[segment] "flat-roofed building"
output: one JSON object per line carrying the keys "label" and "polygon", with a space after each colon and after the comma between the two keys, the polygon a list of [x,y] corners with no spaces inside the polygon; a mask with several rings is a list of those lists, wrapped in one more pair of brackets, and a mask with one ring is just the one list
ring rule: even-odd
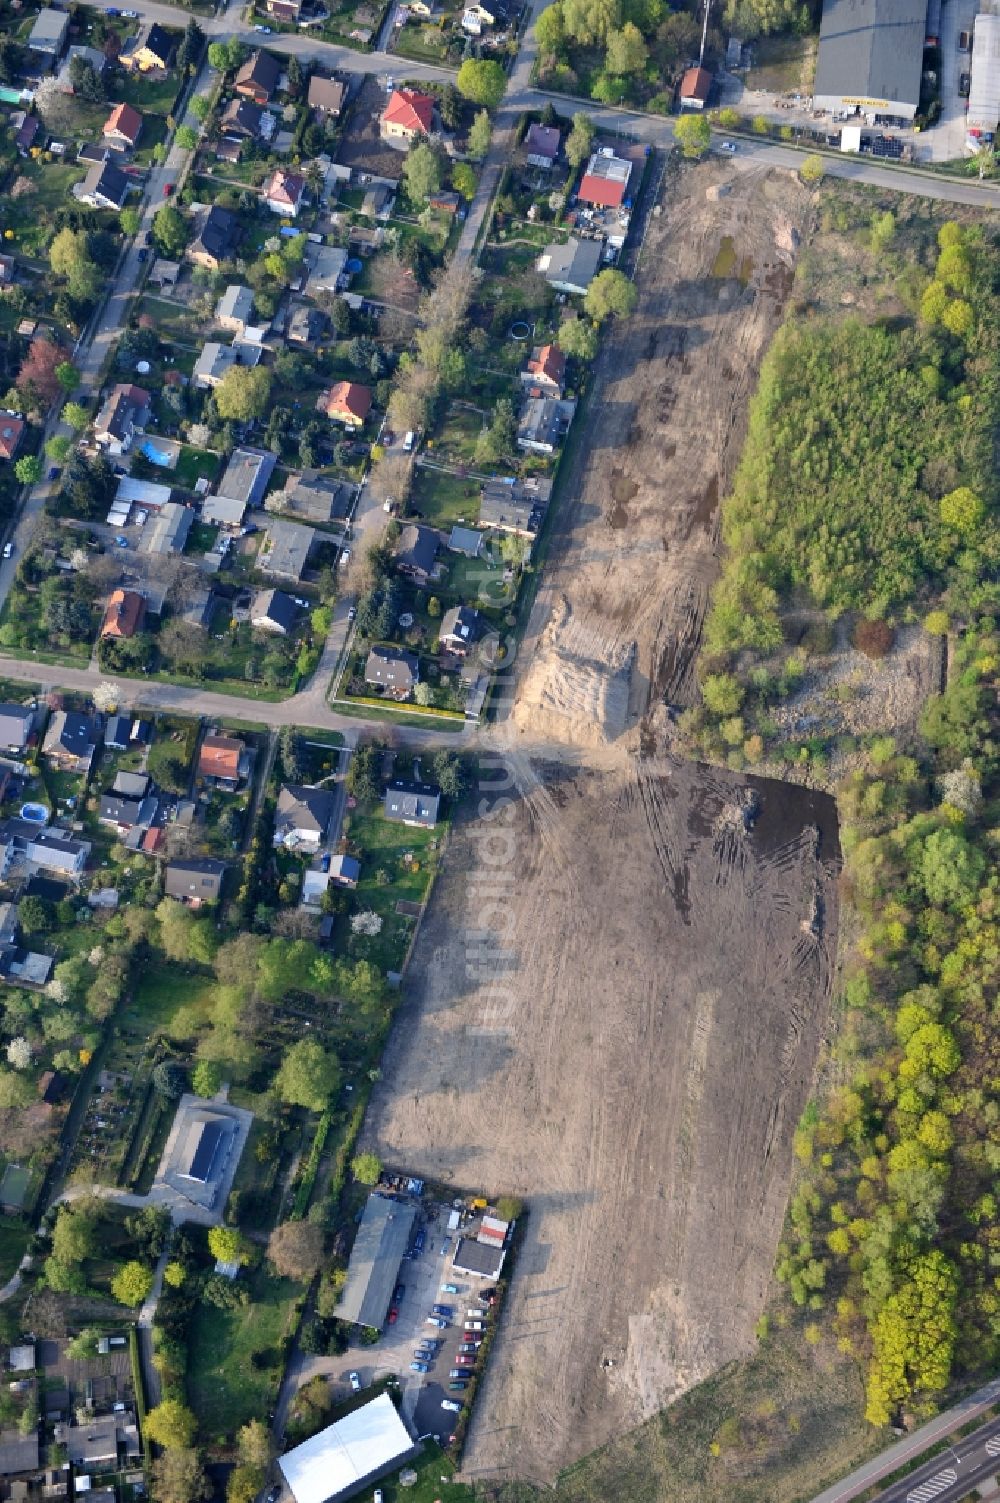
{"label": "flat-roofed building", "polygon": [[919,101],[922,63],[927,17],[927,0],[824,0],[813,97],[815,109],[842,115],[862,115],[871,121],[913,121]]}

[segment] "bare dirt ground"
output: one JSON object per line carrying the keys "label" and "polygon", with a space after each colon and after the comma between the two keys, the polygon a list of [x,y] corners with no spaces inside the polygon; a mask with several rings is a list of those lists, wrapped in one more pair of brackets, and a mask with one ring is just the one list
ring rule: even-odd
{"label": "bare dirt ground", "polygon": [[835,834],[831,800],[774,783],[760,784],[757,822],[748,834],[738,808],[742,785],[728,775],[682,764],[638,762],[618,772],[531,765],[517,756],[510,765],[518,785],[456,831],[411,971],[406,1010],[395,1031],[368,1130],[385,1160],[452,1184],[524,1195],[530,1210],[502,1331],[477,1403],[464,1469],[471,1476],[519,1476],[541,1481],[753,1346],[753,1326],[763,1309],[786,1200],[792,1133],[807,1098],[825,1022],[834,940]]}
{"label": "bare dirt ground", "polygon": [[684,706],[694,698],[693,657],[717,565],[719,495],[725,493],[742,450],[748,400],[764,350],[779,323],[792,282],[796,253],[811,214],[811,197],[790,175],[731,168],[713,161],[668,183],[661,217],[652,219],[641,259],[639,312],[616,327],[601,361],[588,412],[590,440],[577,456],[569,493],[521,658],[527,662],[511,718],[519,733],[594,746],[634,732],[650,706],[664,699]]}
{"label": "bare dirt ground", "polygon": [[717,560],[717,505],[738,460],[756,368],[781,315],[812,201],[789,177],[709,163],[672,181],[643,251],[638,313],[615,331],[601,360],[569,492],[515,682],[513,709],[495,733],[498,755],[475,811],[457,828],[408,973],[407,994],[365,1133],[385,1161],[460,1187],[523,1195],[529,1210],[502,1326],[474,1410],[462,1468],[471,1477],[551,1481],[559,1471],[752,1348],[785,1211],[793,1130],[808,1097],[827,1019],[836,930],[836,824],[832,801],[806,791],[669,760],[659,752],[663,697],[683,705],[694,697],[693,658]]}

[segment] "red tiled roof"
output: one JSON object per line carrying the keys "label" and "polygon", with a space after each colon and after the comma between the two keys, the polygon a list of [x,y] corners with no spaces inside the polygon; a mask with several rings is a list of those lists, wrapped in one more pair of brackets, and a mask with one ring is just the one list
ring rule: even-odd
{"label": "red tiled roof", "polygon": [[105,135],[115,132],[123,136],[134,144],[138,138],[142,127],[142,117],[136,109],[126,103],[120,103],[114,109],[103,127],[103,131]]}
{"label": "red tiled roof", "polygon": [[243,749],[243,743],[237,739],[223,736],[208,735],[204,739],[200,751],[198,771],[203,776],[234,780],[238,778],[240,758]]}
{"label": "red tiled roof", "polygon": [[593,205],[616,208],[621,206],[628,184],[619,181],[587,173],[583,176],[578,193],[578,199]]}
{"label": "red tiled roof", "polygon": [[142,841],[142,850],[147,853],[153,854],[164,841],[164,837],[163,830],[159,827],[154,826],[146,831]]}
{"label": "red tiled roof", "polygon": [[372,404],[371,389],[361,384],[349,382],[339,382],[330,389],[326,402],[326,411],[329,416],[349,416],[357,421],[363,421],[367,416]]}
{"label": "red tiled roof", "polygon": [[707,101],[711,86],[712,78],[710,73],[706,69],[698,67],[692,67],[685,72],[680,85],[680,99],[695,99],[702,103]]}
{"label": "red tiled roof", "polygon": [[0,416],[0,456],[11,460],[16,452],[22,437],[26,425],[23,419]]}
{"label": "red tiled roof", "polygon": [[134,591],[117,588],[110,594],[103,621],[101,631],[102,638],[129,639],[140,629],[145,611],[145,600],[142,595]]}
{"label": "red tiled roof", "polygon": [[291,207],[297,207],[305,188],[305,179],[300,176],[277,169],[263,192],[266,199],[286,203]]}
{"label": "red tiled roof", "polygon": [[565,353],[552,343],[541,347],[538,353],[538,360],[530,359],[527,368],[529,373],[536,376],[544,377],[557,384],[561,384],[565,374],[566,360]]}
{"label": "red tiled roof", "polygon": [[395,90],[392,95],[382,115],[381,119],[384,124],[392,124],[407,130],[429,133],[432,128],[434,101],[431,96],[408,90]]}

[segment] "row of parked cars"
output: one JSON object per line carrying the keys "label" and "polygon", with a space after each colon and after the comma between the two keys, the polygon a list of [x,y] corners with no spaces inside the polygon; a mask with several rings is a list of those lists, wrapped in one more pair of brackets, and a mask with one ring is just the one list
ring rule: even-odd
{"label": "row of parked cars", "polygon": [[[496,1298],[496,1289],[489,1289],[478,1295],[476,1304],[466,1309],[464,1317],[457,1316],[452,1305],[438,1302],[432,1305],[431,1313],[425,1318],[427,1323],[440,1330],[448,1329],[457,1319],[462,1318],[461,1341],[448,1374],[448,1390],[453,1393],[463,1393],[468,1386],[472,1370],[476,1365],[486,1332],[486,1324],[490,1308]],[[415,1349],[410,1369],[423,1375],[429,1373],[444,1344],[443,1337],[425,1337]],[[461,1411],[461,1400],[444,1399],[441,1408],[454,1412]],[[456,1284],[442,1283],[439,1293],[455,1295],[460,1292]]]}

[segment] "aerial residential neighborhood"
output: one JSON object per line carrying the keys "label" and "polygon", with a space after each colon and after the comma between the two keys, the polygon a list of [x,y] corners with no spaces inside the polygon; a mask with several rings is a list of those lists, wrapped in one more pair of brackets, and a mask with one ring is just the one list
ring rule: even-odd
{"label": "aerial residential neighborhood", "polygon": [[824,0],[810,8],[697,0],[602,9],[590,0],[259,0],[103,6],[11,0],[0,12],[0,1112],[0,1492],[14,1503],[403,1503],[682,1498],[684,1503],[963,1503],[1000,1487],[995,1184],[997,557],[998,19],[989,0]]}

